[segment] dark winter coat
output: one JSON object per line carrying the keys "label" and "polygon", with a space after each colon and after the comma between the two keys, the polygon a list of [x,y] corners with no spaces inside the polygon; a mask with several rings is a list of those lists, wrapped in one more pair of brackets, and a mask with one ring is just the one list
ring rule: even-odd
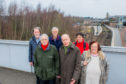
{"label": "dark winter coat", "polygon": [[56,40],[54,40],[52,36],[50,37],[49,38],[50,45],[51,44],[55,46],[56,46],[56,47],[59,52],[59,49],[62,45],[61,37],[59,36],[58,35]]}
{"label": "dark winter coat", "polygon": [[34,56],[34,63],[35,73],[37,76],[38,77],[42,80],[50,80],[56,78],[57,75],[59,75],[59,55],[57,50],[55,46],[49,44],[49,45],[45,51],[43,50],[41,46],[38,46],[36,49]]}
{"label": "dark winter coat", "polygon": [[34,36],[30,39],[29,44],[29,62],[34,62],[34,53],[37,47],[37,46],[41,44],[39,40],[38,45],[35,38],[35,36]]}
{"label": "dark winter coat", "polygon": [[70,84],[71,80],[73,79],[77,81],[78,81],[80,75],[81,65],[81,57],[79,49],[73,44],[72,44],[68,50],[66,54],[65,53],[64,47],[63,46],[59,49],[60,57],[60,68],[61,82],[60,84]]}

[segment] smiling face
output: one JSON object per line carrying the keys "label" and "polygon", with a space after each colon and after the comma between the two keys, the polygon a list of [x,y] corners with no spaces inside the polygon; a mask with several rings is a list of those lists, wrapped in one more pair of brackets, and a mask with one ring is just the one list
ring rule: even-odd
{"label": "smiling face", "polygon": [[83,40],[83,37],[80,35],[77,36],[77,40],[80,44]]}
{"label": "smiling face", "polygon": [[98,43],[93,43],[91,46],[91,53],[93,54],[97,54],[98,52]]}
{"label": "smiling face", "polygon": [[49,41],[48,38],[43,36],[41,39],[41,44],[43,45],[47,45]]}
{"label": "smiling face", "polygon": [[38,39],[40,37],[40,33],[39,29],[34,29],[34,32],[33,33],[36,39]]}
{"label": "smiling face", "polygon": [[69,46],[70,42],[70,40],[69,36],[65,35],[63,35],[62,38],[62,42],[64,46]]}
{"label": "smiling face", "polygon": [[53,29],[52,32],[53,37],[56,38],[58,34],[58,30],[57,29]]}

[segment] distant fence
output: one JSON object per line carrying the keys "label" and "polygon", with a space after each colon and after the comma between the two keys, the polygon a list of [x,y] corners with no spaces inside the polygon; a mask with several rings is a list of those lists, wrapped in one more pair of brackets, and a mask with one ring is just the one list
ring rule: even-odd
{"label": "distant fence", "polygon": [[[31,68],[28,61],[28,41],[23,41],[7,40],[0,40],[0,65],[1,67],[5,67],[18,70],[22,71],[31,72]],[[126,48],[118,47],[103,46],[102,49],[105,53],[106,57],[107,56],[110,67],[108,82],[107,84],[126,84]]]}

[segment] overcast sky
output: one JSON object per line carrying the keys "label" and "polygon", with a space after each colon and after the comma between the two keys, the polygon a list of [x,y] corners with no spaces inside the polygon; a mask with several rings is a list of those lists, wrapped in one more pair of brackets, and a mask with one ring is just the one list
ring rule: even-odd
{"label": "overcast sky", "polygon": [[91,17],[99,17],[103,18],[105,17],[107,12],[109,12],[110,15],[126,15],[126,0],[3,0],[6,1],[7,6],[10,2],[14,1],[18,3],[18,4],[25,3],[27,5],[35,7],[38,3],[42,4],[42,7],[47,7],[51,4],[56,5],[54,6],[58,9],[62,9],[60,10],[62,11],[66,14],[69,14],[73,16]]}

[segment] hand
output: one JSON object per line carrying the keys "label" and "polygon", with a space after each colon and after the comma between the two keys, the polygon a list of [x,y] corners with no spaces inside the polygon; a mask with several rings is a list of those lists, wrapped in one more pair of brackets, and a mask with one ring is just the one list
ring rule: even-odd
{"label": "hand", "polygon": [[70,84],[75,84],[75,80],[73,78],[72,81],[71,80]]}
{"label": "hand", "polygon": [[86,66],[88,63],[89,62],[85,61],[82,63]]}
{"label": "hand", "polygon": [[61,77],[62,76],[58,76],[56,77],[60,79]]}
{"label": "hand", "polygon": [[33,66],[33,62],[30,62],[30,65]]}

